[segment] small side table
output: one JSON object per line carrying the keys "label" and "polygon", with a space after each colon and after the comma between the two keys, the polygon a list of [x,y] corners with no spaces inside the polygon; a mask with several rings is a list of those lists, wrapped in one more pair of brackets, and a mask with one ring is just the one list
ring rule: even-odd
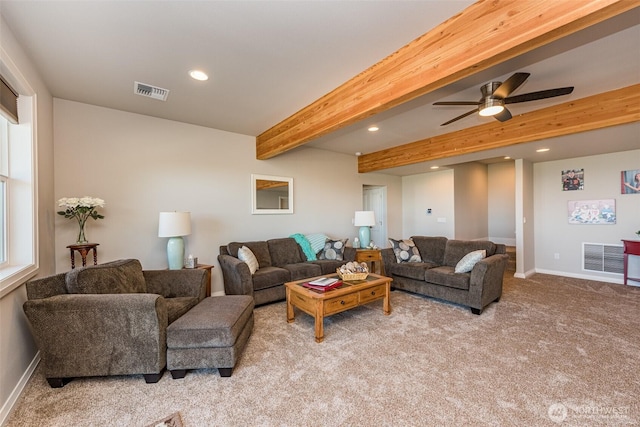
{"label": "small side table", "polygon": [[371,265],[370,271],[377,274],[384,276],[385,275],[384,268],[382,261],[381,249],[357,249],[356,252],[355,261],[360,262],[365,262]]}
{"label": "small side table", "polygon": [[94,243],[88,243],[86,244],[77,244],[66,246],[70,249],[71,269],[75,269],[75,251],[78,251],[80,253],[82,261],[82,267],[86,266],[86,259],[89,251],[93,250],[93,257],[94,265],[97,265],[97,246],[100,244]]}
{"label": "small side table", "polygon": [[208,280],[206,288],[206,296],[209,297],[211,296],[211,289],[212,273],[212,269],[215,267],[212,265],[200,264],[196,264],[196,269],[200,269],[208,271],[207,272]]}
{"label": "small side table", "polygon": [[[211,295],[212,270],[215,267],[212,265],[200,264],[196,264],[195,268],[192,269],[199,269],[206,270],[207,272],[206,296],[206,297],[210,297]],[[183,267],[184,270],[187,267]]]}
{"label": "small side table", "polygon": [[640,256],[640,240],[623,240],[624,248],[624,285],[627,285],[628,280],[636,281],[640,282],[640,278],[636,278],[628,277],[628,255]]}

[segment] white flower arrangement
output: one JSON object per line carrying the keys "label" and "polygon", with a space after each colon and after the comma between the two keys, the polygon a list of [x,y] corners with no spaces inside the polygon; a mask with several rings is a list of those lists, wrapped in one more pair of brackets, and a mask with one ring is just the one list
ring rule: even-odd
{"label": "white flower arrangement", "polygon": [[87,242],[84,232],[84,227],[87,219],[90,217],[95,220],[104,218],[104,216],[98,213],[96,208],[105,206],[105,201],[99,198],[86,196],[79,198],[75,197],[69,198],[62,198],[58,200],[58,206],[64,208],[65,210],[57,212],[58,214],[70,219],[73,218],[77,220],[80,228],[78,236],[77,243],[81,244]]}

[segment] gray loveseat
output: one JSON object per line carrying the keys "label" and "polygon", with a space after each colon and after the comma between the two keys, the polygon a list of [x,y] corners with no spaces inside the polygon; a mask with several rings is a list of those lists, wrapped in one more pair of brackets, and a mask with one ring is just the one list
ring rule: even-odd
{"label": "gray loveseat", "polygon": [[197,269],[143,271],[139,261],[128,259],[82,268],[27,282],[26,287],[28,300],[22,305],[41,355],[45,377],[52,387],[62,387],[71,377],[143,374],[147,383],[157,382],[165,370],[167,358],[167,326],[204,299],[207,281],[206,271]]}
{"label": "gray loveseat", "polygon": [[[325,274],[335,273],[336,269],[348,261],[354,261],[356,252],[354,248],[348,247],[343,248],[342,259],[320,259],[308,261],[302,249],[294,238],[277,238],[264,241],[240,242],[232,242],[225,246],[220,246],[220,253],[217,257],[223,274],[225,293],[229,295],[253,295],[256,306],[285,299],[285,290],[284,283]],[[238,258],[238,250],[243,246],[248,247],[257,259],[259,267],[253,275],[247,264]]]}
{"label": "gray loveseat", "polygon": [[[392,283],[394,288],[408,291],[448,301],[469,307],[474,314],[480,314],[487,305],[500,299],[502,292],[503,276],[508,258],[505,245],[484,241],[449,240],[445,237],[414,236],[411,238],[419,254],[419,258],[414,257],[413,262],[399,262],[393,248],[382,249],[382,256],[386,274],[394,279]],[[464,256],[476,250],[486,250],[486,257],[477,262],[472,268],[470,272],[456,273],[455,268]]]}

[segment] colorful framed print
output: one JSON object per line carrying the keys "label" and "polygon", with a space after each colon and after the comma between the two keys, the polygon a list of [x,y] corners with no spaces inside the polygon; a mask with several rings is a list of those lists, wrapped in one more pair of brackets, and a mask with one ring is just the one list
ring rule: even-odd
{"label": "colorful framed print", "polygon": [[633,170],[621,171],[621,194],[640,194],[640,169]]}
{"label": "colorful framed print", "polygon": [[562,170],[562,185],[563,191],[584,190],[584,169],[571,169],[567,170]]}
{"label": "colorful framed print", "polygon": [[568,220],[569,224],[588,224],[611,225],[616,224],[616,218],[615,199],[603,199],[599,200],[590,200],[568,201]]}

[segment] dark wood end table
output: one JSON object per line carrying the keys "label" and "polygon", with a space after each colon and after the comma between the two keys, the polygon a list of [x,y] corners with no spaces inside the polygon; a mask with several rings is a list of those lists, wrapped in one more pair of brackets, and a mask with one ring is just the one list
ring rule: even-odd
{"label": "dark wood end table", "polygon": [[70,249],[71,269],[75,269],[75,251],[78,251],[80,253],[82,261],[82,267],[86,266],[86,261],[89,251],[93,250],[93,257],[94,265],[97,265],[97,246],[100,244],[94,243],[88,243],[86,244],[75,244],[66,246]]}

